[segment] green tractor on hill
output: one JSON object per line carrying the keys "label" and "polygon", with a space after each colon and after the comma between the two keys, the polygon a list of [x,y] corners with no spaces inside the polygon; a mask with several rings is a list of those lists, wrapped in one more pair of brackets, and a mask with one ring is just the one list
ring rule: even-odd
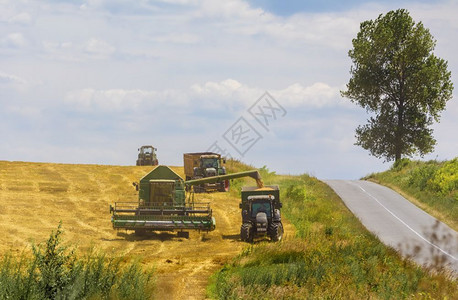
{"label": "green tractor on hill", "polygon": [[137,160],[136,161],[136,165],[139,166],[151,165],[152,166],[158,165],[158,161],[156,153],[157,149],[150,145],[143,145],[145,146],[141,146],[138,150],[139,151]]}

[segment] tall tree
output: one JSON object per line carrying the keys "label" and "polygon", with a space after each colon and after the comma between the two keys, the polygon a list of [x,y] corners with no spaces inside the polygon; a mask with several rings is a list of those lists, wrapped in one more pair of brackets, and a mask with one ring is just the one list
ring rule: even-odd
{"label": "tall tree", "polygon": [[436,42],[430,33],[421,22],[415,23],[406,9],[399,9],[380,16],[375,20],[364,21],[360,25],[360,30],[356,38],[352,40],[353,48],[348,54],[353,63],[350,71],[351,77],[346,90],[341,92],[342,96],[346,97],[372,114],[367,124],[356,129],[356,144],[369,151],[375,157],[398,161],[403,156],[423,155],[433,151],[436,141],[432,135],[433,131],[430,127],[434,121],[439,122],[440,112],[445,110],[446,102],[452,98],[453,85],[450,78],[451,74],[447,69],[447,61],[435,56],[433,52]]}

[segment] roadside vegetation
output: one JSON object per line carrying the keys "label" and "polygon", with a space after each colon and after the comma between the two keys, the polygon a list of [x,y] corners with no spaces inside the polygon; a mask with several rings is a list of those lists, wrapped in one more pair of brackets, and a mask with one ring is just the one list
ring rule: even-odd
{"label": "roadside vegetation", "polygon": [[126,262],[123,257],[109,258],[103,254],[92,251],[82,256],[78,256],[75,249],[71,249],[63,245],[62,238],[63,232],[60,223],[57,230],[51,234],[45,245],[32,245],[32,253],[25,253],[19,258],[11,254],[4,255],[0,262],[0,299],[143,299],[150,299],[154,288],[154,278],[153,270],[143,270],[138,261]]}
{"label": "roadside vegetation", "polygon": [[[278,243],[263,241],[248,245],[242,253],[213,275],[208,291],[210,297],[220,299],[343,299],[412,299],[417,298],[454,299],[458,297],[458,284],[449,274],[425,270],[402,258],[394,250],[383,245],[377,238],[367,231],[349,211],[338,197],[327,185],[308,175],[292,176],[277,175],[264,167],[261,171],[265,184],[280,184],[283,206],[282,214],[296,227],[296,236],[288,238]],[[233,161],[231,172],[248,168]]]}
{"label": "roadside vegetation", "polygon": [[448,161],[438,161],[434,160],[426,161],[412,161],[408,159],[403,159],[394,164],[390,169],[384,172],[371,174],[363,179],[374,181],[387,186],[399,192],[426,211],[445,223],[455,230],[458,230],[458,158]]}

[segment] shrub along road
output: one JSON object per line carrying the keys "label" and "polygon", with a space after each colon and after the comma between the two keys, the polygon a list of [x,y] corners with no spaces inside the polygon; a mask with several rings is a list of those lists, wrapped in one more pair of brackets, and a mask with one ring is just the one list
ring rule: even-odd
{"label": "shrub along road", "polygon": [[400,251],[402,255],[410,257],[419,264],[437,267],[447,266],[458,275],[458,233],[446,225],[426,213],[397,193],[390,189],[372,182],[362,181],[327,180],[326,182],[341,198],[347,206],[361,221],[366,228],[378,236],[382,242]]}

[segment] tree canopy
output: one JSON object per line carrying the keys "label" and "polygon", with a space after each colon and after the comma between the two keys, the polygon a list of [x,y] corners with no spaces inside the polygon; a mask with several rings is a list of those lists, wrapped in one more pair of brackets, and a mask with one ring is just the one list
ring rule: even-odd
{"label": "tree canopy", "polygon": [[436,42],[428,30],[421,22],[415,23],[407,10],[399,9],[380,16],[375,20],[364,21],[360,25],[360,31],[352,41],[353,48],[347,53],[352,60],[353,64],[350,70],[351,77],[347,86],[347,90],[341,92],[342,96],[349,98],[352,102],[364,108],[372,115],[368,120],[367,124],[360,126],[356,129],[356,144],[369,151],[375,157],[398,161],[403,156],[424,155],[433,151],[436,141],[433,137],[433,130],[429,127],[435,122],[439,122],[440,114],[445,108],[447,101],[452,98],[453,85],[450,78],[452,73],[447,70],[447,61],[435,56],[433,52]]}

